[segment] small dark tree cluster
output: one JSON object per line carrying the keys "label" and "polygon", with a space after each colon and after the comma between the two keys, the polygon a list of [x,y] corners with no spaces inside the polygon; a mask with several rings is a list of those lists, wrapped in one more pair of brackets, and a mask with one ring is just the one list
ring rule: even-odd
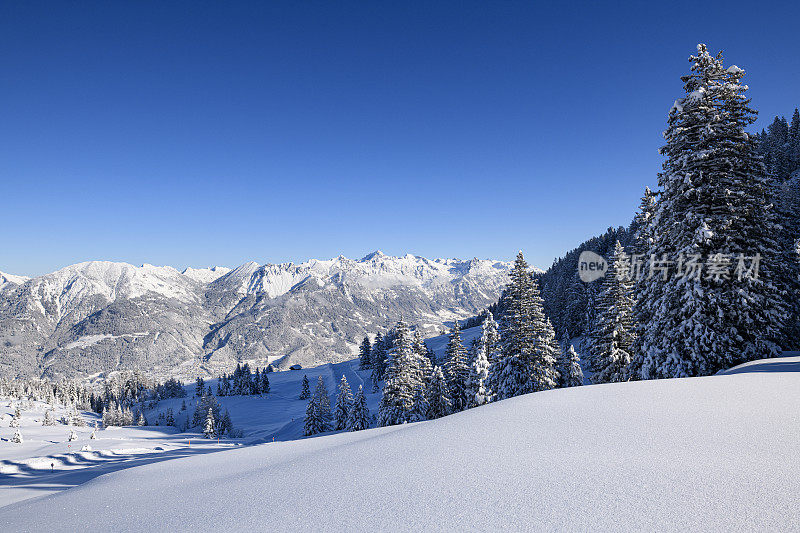
{"label": "small dark tree cluster", "polygon": [[254,373],[246,362],[244,365],[238,364],[233,373],[221,376],[218,380],[217,391],[217,396],[246,395],[268,394],[270,390],[270,385],[267,370],[256,368]]}

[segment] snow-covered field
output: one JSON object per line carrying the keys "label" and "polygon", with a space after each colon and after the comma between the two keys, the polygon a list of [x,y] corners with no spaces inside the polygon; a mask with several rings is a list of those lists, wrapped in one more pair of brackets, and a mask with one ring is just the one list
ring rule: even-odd
{"label": "snow-covered field", "polygon": [[[224,439],[219,442],[208,442],[197,430],[181,433],[173,427],[157,426],[96,429],[94,440],[90,438],[95,423],[101,426],[98,415],[82,413],[87,427],[73,427],[65,425],[41,426],[48,406],[40,402],[14,402],[0,400],[0,484],[0,506],[70,488],[106,473],[146,463],[245,445],[301,439],[307,400],[299,400],[302,377],[307,375],[312,391],[319,376],[323,377],[334,405],[339,381],[344,374],[354,392],[363,385],[370,413],[376,414],[380,395],[372,392],[371,371],[359,371],[357,359],[336,364],[328,364],[296,371],[270,373],[271,392],[267,395],[218,397],[223,410],[229,410],[234,426],[243,432],[242,439]],[[185,388],[188,397],[159,401],[155,408],[143,411],[149,422],[154,423],[158,415],[171,408],[179,425],[193,413],[198,399],[194,396],[195,386],[189,383]],[[24,442],[18,445],[10,442],[16,430],[8,425],[16,407],[22,405],[20,429]],[[448,337],[444,335],[425,341],[440,357],[444,357]],[[480,327],[464,330],[462,337],[467,345],[480,334]],[[66,415],[67,410],[61,407],[54,410],[56,419]],[[72,428],[78,438],[74,441],[67,441]],[[205,382],[216,391],[216,379]],[[188,409],[180,411],[184,400]]]}
{"label": "snow-covered field", "polygon": [[[223,409],[229,410],[234,426],[243,432],[242,438],[209,442],[197,430],[181,433],[173,427],[161,426],[103,428],[98,416],[92,413],[82,413],[86,427],[76,427],[64,425],[43,426],[42,422],[50,406],[41,402],[11,402],[7,398],[0,401],[0,506],[59,491],[78,485],[103,474],[152,462],[227,449],[237,446],[301,438],[307,400],[299,400],[303,375],[308,375],[312,391],[318,377],[322,376],[331,395],[331,403],[335,402],[336,388],[342,375],[346,376],[354,391],[363,384],[371,413],[375,413],[380,396],[371,392],[370,371],[359,371],[357,360],[294,371],[270,373],[271,391],[268,395],[217,397]],[[160,401],[155,408],[144,411],[149,422],[153,424],[159,414],[171,407],[179,424],[193,413],[198,399],[193,396],[195,387],[190,384],[185,386],[188,396],[184,399],[176,398]],[[23,438],[22,445],[10,442],[17,429],[8,426],[16,407],[21,407],[20,431]],[[57,419],[67,415],[68,411],[62,406],[53,410]],[[216,379],[206,382],[216,391]],[[77,438],[73,441],[67,440],[73,429]],[[184,412],[179,409],[184,400],[188,406]],[[101,429],[93,430],[96,422]],[[90,438],[94,430],[95,439]]]}
{"label": "snow-covered field", "polygon": [[428,422],[285,442],[275,442],[171,460],[113,472],[54,495],[0,508],[0,527],[4,531],[61,531],[266,530],[277,531],[424,530],[799,530],[800,458],[800,356],[754,362],[718,376],[580,387],[526,395]]}

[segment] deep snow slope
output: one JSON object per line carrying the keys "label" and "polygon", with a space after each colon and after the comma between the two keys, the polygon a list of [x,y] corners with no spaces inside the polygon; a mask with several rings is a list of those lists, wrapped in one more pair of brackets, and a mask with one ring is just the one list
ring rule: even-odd
{"label": "deep snow slope", "polygon": [[421,327],[426,335],[439,331],[445,322],[474,315],[496,300],[507,281],[508,263],[486,260],[427,259],[410,255],[395,257],[375,252],[357,261],[341,257],[325,261],[313,260],[298,264],[260,265],[251,262],[232,270],[222,267],[179,271],[174,268],[96,261],[72,265],[51,274],[30,279],[0,275],[0,375],[69,378],[136,368],[162,378],[173,376],[186,379],[229,371],[241,360],[261,367],[269,363],[283,369],[297,363],[309,366],[351,359],[364,335],[384,331],[402,317]]}
{"label": "deep snow slope", "polygon": [[[0,399],[0,506],[67,489],[109,472],[183,456],[212,452],[249,444],[297,439],[303,436],[303,421],[308,400],[299,400],[302,378],[306,374],[313,388],[321,376],[329,390],[331,404],[335,405],[339,381],[344,374],[354,392],[362,385],[365,389],[368,408],[375,414],[381,394],[372,392],[369,370],[358,370],[358,359],[301,370],[270,373],[271,393],[263,395],[227,396],[217,398],[223,411],[229,411],[235,428],[242,433],[240,438],[208,441],[197,427],[182,433],[174,427],[155,425],[159,415],[172,408],[177,425],[181,427],[196,409],[198,398],[194,396],[195,385],[186,385],[187,397],[163,400],[144,410],[149,426],[98,428],[92,440],[93,424],[100,419],[96,414],[85,412],[81,415],[88,425],[81,427],[72,427],[59,422],[53,426],[42,426],[46,411],[52,408],[57,421],[69,413],[64,406],[52,406],[36,401],[12,401],[6,397]],[[20,444],[10,442],[17,429],[8,426],[16,407],[21,409],[21,421],[19,426],[24,442]],[[74,441],[67,440],[72,430],[77,434]],[[216,390],[216,379],[206,383]],[[184,401],[187,409],[180,410]]]}
{"label": "deep snow slope", "polygon": [[547,530],[791,530],[800,528],[800,510],[796,504],[800,480],[800,357],[769,360],[731,374],[708,377],[590,386],[531,394],[482,407],[434,421],[288,442],[279,442],[148,465],[109,474],[60,494],[0,508],[0,529],[7,531],[195,531],[203,529],[288,531]]}

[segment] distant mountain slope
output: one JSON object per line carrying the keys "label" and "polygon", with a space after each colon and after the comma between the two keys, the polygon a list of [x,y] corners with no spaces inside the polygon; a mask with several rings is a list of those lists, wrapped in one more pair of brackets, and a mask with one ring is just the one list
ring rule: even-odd
{"label": "distant mountain slope", "polygon": [[402,317],[421,326],[425,334],[439,333],[443,322],[470,316],[497,300],[510,264],[486,260],[431,260],[415,256],[391,257],[376,251],[359,261],[340,257],[325,261],[313,260],[298,264],[264,265],[248,263],[236,268],[190,269],[180,272],[174,268],[95,261],[70,266],[48,275],[6,284],[0,289],[0,374],[17,375],[75,376],[131,368],[188,378],[204,372],[214,375],[241,360],[286,367],[297,362],[304,365],[338,361],[352,357],[364,334],[384,330]]}
{"label": "distant mountain slope", "polygon": [[7,286],[12,284],[17,285],[21,284],[28,280],[28,277],[14,275],[0,272],[0,290]]}
{"label": "distant mountain slope", "polygon": [[215,280],[231,271],[231,268],[216,266],[214,267],[201,269],[187,268],[182,272],[182,274],[196,281],[205,283],[209,283]]}

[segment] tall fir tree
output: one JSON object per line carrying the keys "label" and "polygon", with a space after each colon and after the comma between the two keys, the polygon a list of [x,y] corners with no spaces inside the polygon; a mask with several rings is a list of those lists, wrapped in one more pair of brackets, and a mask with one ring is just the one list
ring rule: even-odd
{"label": "tall fir tree", "polygon": [[349,431],[357,431],[369,428],[369,421],[370,415],[363,389],[363,388],[360,384],[348,415],[346,429]]}
{"label": "tall fir tree", "polygon": [[359,353],[359,366],[361,370],[364,370],[372,368],[371,359],[370,361],[371,349],[372,349],[369,337],[365,336],[360,346]]}
{"label": "tall fir tree", "polygon": [[494,360],[499,340],[497,325],[493,318],[492,313],[487,310],[485,319],[482,324],[482,334],[477,344],[475,358],[471,365],[467,384],[468,396],[468,407],[475,407],[489,402],[491,398],[491,393],[488,389],[487,382],[491,360]]}
{"label": "tall fir tree", "polygon": [[329,395],[322,376],[319,376],[314,393],[307,406],[306,415],[304,422],[304,434],[307,436],[325,432],[331,430],[331,412]]}
{"label": "tall fir tree", "polygon": [[451,407],[451,400],[444,375],[440,367],[433,367],[432,376],[427,388],[426,395],[428,405],[427,408],[426,418],[431,420],[443,417],[448,415],[452,412]]}
{"label": "tall fir tree", "polygon": [[[658,284],[648,283],[644,276],[643,270],[647,257],[656,257],[656,251],[653,247],[655,240],[655,217],[658,198],[658,193],[646,187],[637,213],[634,219],[634,236],[633,253],[631,257],[631,272],[633,279],[633,297],[634,303],[633,310],[635,334],[631,348],[631,360],[628,366],[627,377],[630,381],[641,379],[644,360],[644,331],[650,322],[653,311],[652,306],[659,298],[658,294],[664,286]],[[585,343],[588,353],[593,352],[590,343]]]}
{"label": "tall fir tree", "polygon": [[216,438],[216,426],[212,408],[209,408],[207,411],[205,420],[203,433],[206,439],[211,439]]}
{"label": "tall fir tree", "polygon": [[584,379],[579,356],[575,350],[568,335],[565,335],[562,344],[561,354],[557,365],[559,372],[558,387],[565,388],[583,385]]}
{"label": "tall fir tree", "polygon": [[336,399],[334,421],[334,429],[339,430],[346,429],[348,417],[352,407],[353,399],[352,391],[345,375],[343,375],[339,384],[339,391]]}
{"label": "tall fir tree", "polygon": [[469,394],[467,384],[469,378],[470,370],[468,362],[468,354],[462,343],[460,326],[458,321],[456,320],[450,334],[449,341],[446,350],[446,357],[444,367],[444,371],[450,397],[452,404],[452,410],[455,412],[466,409],[469,403]]}
{"label": "tall fir tree", "polygon": [[499,400],[530,392],[551,389],[556,386],[557,372],[555,368],[558,347],[552,326],[544,315],[542,299],[536,282],[522,253],[519,252],[510,275],[512,279],[503,294],[501,305],[505,310],[501,332],[499,355],[490,368],[488,384],[490,389]]}
{"label": "tall fir tree", "polygon": [[[692,73],[682,78],[686,95],[677,101],[670,111],[665,145],[660,151],[666,158],[659,176],[660,193],[653,224],[655,260],[665,256],[684,268],[684,275],[648,276],[640,293],[647,299],[641,346],[643,357],[641,373],[643,377],[675,377],[709,375],[745,361],[777,355],[788,308],[775,282],[775,267],[781,256],[775,237],[781,230],[769,202],[765,167],[759,155],[756,138],[745,133],[745,128],[753,123],[755,114],[744,94],[747,88],[741,81],[745,71],[735,66],[724,68],[720,53],[714,58],[701,43],[696,56],[690,57]],[[697,256],[705,261],[704,268],[686,273],[686,261]],[[745,261],[759,253],[760,267],[757,278],[748,274],[755,261]]]}
{"label": "tall fir tree", "polygon": [[570,336],[577,336],[582,334],[587,330],[586,317],[586,308],[588,304],[588,297],[585,283],[581,281],[576,270],[572,275],[569,281],[569,285],[566,291],[566,301],[564,305],[563,324],[563,331],[567,332]]}
{"label": "tall fir tree", "polygon": [[592,341],[591,363],[592,367],[592,383],[618,382],[627,381],[635,335],[633,312],[634,303],[633,290],[633,281],[631,273],[631,257],[626,254],[618,240],[609,261],[609,268],[602,282],[600,297],[600,311],[591,333]]}
{"label": "tall fir tree", "polygon": [[302,380],[301,391],[299,398],[300,400],[304,400],[310,398],[310,386],[309,381],[306,374],[304,375]]}
{"label": "tall fir tree", "polygon": [[374,392],[380,391],[379,382],[383,380],[385,372],[387,354],[383,337],[379,331],[375,338],[370,357],[370,361],[373,369],[371,376]]}
{"label": "tall fir tree", "polygon": [[430,359],[430,351],[425,344],[418,329],[414,333],[413,343],[415,356],[415,370],[419,373],[415,378],[421,383],[426,385],[431,376],[433,366]]}
{"label": "tall fir tree", "polygon": [[416,390],[419,384],[415,370],[415,362],[416,356],[408,326],[401,319],[396,328],[396,335],[395,348],[386,371],[384,388],[379,407],[379,425],[386,426],[400,424],[414,420],[414,399]]}

